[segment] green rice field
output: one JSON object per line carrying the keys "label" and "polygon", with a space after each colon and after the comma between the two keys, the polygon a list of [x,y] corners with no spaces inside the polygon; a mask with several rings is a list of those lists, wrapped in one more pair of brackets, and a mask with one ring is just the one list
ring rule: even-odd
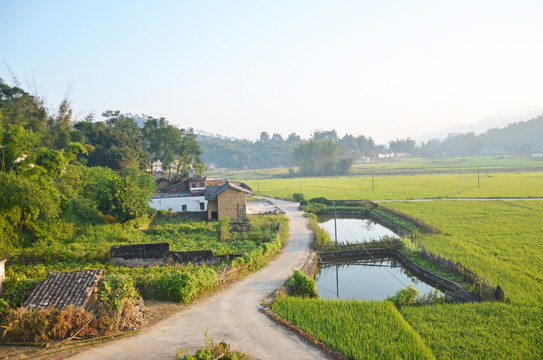
{"label": "green rice field", "polygon": [[419,336],[403,318],[396,308],[389,302],[365,301],[338,301],[289,297],[282,297],[273,303],[273,310],[281,316],[334,349],[339,351],[351,359],[434,359],[432,352],[424,343]]}
{"label": "green rice field", "polygon": [[[366,352],[363,358],[387,358],[386,351],[398,354],[405,350],[403,342],[397,340],[397,349],[382,350],[379,345],[390,336],[390,329],[406,321],[409,325],[407,332],[419,336],[423,345],[431,350],[431,355],[439,359],[543,359],[543,200],[507,200],[507,198],[532,198],[543,197],[543,172],[524,173],[497,173],[481,174],[477,188],[477,174],[449,174],[375,177],[375,190],[371,190],[371,178],[366,177],[259,180],[260,193],[287,198],[301,189],[306,198],[324,196],[330,199],[403,199],[432,198],[438,201],[394,201],[384,204],[405,213],[441,230],[442,234],[424,235],[417,240],[431,252],[461,263],[494,286],[499,284],[505,291],[506,299],[504,303],[492,302],[414,306],[404,306],[399,309],[400,318],[380,313],[377,320],[398,322],[395,326],[356,328],[363,338],[372,344],[361,344],[345,340],[333,342],[336,337],[342,338],[353,331],[349,321],[352,310],[338,301],[330,302],[326,311],[316,310],[314,301],[299,299],[282,301],[298,310],[293,311],[275,310],[287,319],[349,357],[360,348]],[[484,201],[445,201],[441,198],[480,198]],[[394,355],[398,358],[422,358],[427,355]],[[331,323],[329,312],[341,321],[339,325]],[[370,306],[364,302],[359,302],[362,309]]]}
{"label": "green rice field", "polygon": [[303,193],[306,199],[320,196],[324,196],[330,199],[345,200],[358,199],[381,200],[392,200],[430,198],[504,198],[513,197],[532,198],[543,197],[543,172],[526,172],[524,173],[500,173],[480,174],[478,179],[478,174],[448,174],[397,176],[374,176],[372,185],[372,176],[356,177],[342,177],[246,180],[247,184],[252,187],[254,192],[261,195],[287,199],[291,199],[293,193]]}
{"label": "green rice field", "polygon": [[536,304],[543,305],[543,201],[500,201],[442,201],[420,202],[394,202],[387,205],[435,226],[443,231],[444,235],[431,235],[423,237],[420,241],[431,252],[459,262],[490,282],[493,286],[500,284],[504,291],[509,302],[523,304]]}

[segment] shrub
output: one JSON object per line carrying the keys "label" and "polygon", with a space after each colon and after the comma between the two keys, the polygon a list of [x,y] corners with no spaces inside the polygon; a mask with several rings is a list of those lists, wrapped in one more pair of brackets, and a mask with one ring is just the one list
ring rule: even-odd
{"label": "shrub", "polygon": [[315,280],[306,276],[303,272],[295,269],[293,274],[286,284],[289,290],[289,294],[296,296],[315,298],[319,297],[316,287]]}
{"label": "shrub", "polygon": [[331,201],[324,197],[316,197],[309,200],[310,203],[314,203],[326,205],[332,205],[332,201]]}
{"label": "shrub", "polygon": [[301,206],[301,209],[309,213],[317,214],[326,210],[326,205],[318,203],[309,203],[306,205]]}
{"label": "shrub", "polygon": [[393,303],[398,307],[414,304],[419,293],[420,292],[411,285],[410,284],[407,288],[403,288],[399,290],[396,294],[391,297],[387,299]]}
{"label": "shrub", "polygon": [[223,241],[223,242],[228,240],[231,238],[230,229],[231,231],[230,220],[229,216],[224,218],[218,221],[217,228],[217,232],[219,241]]}
{"label": "shrub", "polygon": [[117,314],[121,314],[123,310],[123,299],[139,299],[140,295],[136,289],[135,284],[133,279],[127,275],[107,275],[103,281],[99,291],[101,305],[105,307],[108,312],[116,312]]}
{"label": "shrub", "polygon": [[223,341],[216,344],[213,339],[208,336],[207,329],[204,335],[205,336],[206,348],[197,350],[195,354],[191,355],[185,350],[181,349],[179,350],[175,360],[212,360],[216,359],[229,360],[250,360],[254,358],[240,352],[235,352],[231,350],[230,345]]}
{"label": "shrub", "polygon": [[303,194],[301,193],[294,193],[293,196],[294,201],[299,202],[301,202],[305,200],[305,198]]}

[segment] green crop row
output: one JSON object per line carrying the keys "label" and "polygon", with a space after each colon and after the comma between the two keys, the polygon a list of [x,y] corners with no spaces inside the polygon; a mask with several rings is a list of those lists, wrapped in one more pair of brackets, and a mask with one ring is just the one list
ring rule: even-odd
{"label": "green crop row", "polygon": [[424,343],[419,336],[403,318],[396,308],[389,302],[361,301],[344,301],[309,299],[290,297],[282,297],[272,304],[272,309],[279,315],[334,349],[351,359],[433,359],[434,357],[431,351]]}
{"label": "green crop row", "polygon": [[417,331],[439,359],[543,359],[543,313],[540,307],[521,307],[499,303],[472,303],[470,304],[450,304],[419,306],[405,306],[400,310],[409,324]]}

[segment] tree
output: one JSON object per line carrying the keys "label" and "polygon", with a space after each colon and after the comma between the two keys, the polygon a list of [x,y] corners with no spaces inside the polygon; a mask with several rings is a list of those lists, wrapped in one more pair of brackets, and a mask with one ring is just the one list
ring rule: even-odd
{"label": "tree", "polygon": [[94,150],[88,155],[88,166],[106,166],[117,171],[129,167],[134,167],[145,170],[147,162],[147,154],[144,149],[140,131],[136,123],[133,119],[119,113],[119,111],[106,111],[102,115],[107,118],[105,122],[96,122],[84,121],[73,125],[76,129],[82,132],[89,144],[93,146]]}
{"label": "tree", "polygon": [[292,143],[299,143],[301,140],[300,135],[298,135],[294,132],[290,134],[289,133],[287,140],[287,142]]}
{"label": "tree", "polygon": [[416,144],[415,140],[408,138],[406,139],[400,139],[394,140],[389,142],[389,147],[392,152],[397,153],[406,153],[411,154],[415,153],[416,149]]}
{"label": "tree", "polygon": [[301,174],[310,176],[321,175],[326,175],[345,174],[349,172],[352,164],[352,160],[340,158],[341,153],[339,144],[330,139],[326,140],[311,140],[303,142],[294,149],[294,162],[298,167]]}
{"label": "tree", "polygon": [[276,133],[275,132],[272,136],[271,141],[276,142],[283,142],[283,138],[280,134]]}
{"label": "tree", "polygon": [[261,138],[259,138],[261,142],[267,142],[271,139],[270,138],[269,134],[265,131],[263,131],[262,133],[261,131],[260,137]]}
{"label": "tree", "polygon": [[118,222],[124,222],[141,216],[145,214],[147,209],[150,194],[148,189],[138,187],[137,183],[128,177],[122,177],[117,175],[110,179],[105,181],[103,186],[98,190],[97,197],[98,209],[105,214],[112,215]]}
{"label": "tree", "polygon": [[153,167],[153,163],[158,160],[162,165],[163,171],[169,171],[174,167],[176,170],[176,176],[188,174],[188,170],[194,170],[197,174],[201,174],[205,172],[205,165],[200,157],[202,152],[196,140],[196,136],[192,129],[185,130],[170,124],[163,118],[158,119],[151,117],[147,117],[142,130],[143,139],[143,143],[150,158],[151,168],[151,172]]}
{"label": "tree", "polygon": [[317,141],[324,140],[330,140],[335,142],[339,141],[338,140],[337,132],[334,130],[328,131],[324,131],[316,130],[312,135],[312,139]]}

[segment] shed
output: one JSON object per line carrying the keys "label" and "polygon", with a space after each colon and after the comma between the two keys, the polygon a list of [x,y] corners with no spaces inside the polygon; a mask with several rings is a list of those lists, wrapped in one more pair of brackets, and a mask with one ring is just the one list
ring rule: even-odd
{"label": "shed", "polygon": [[72,271],[52,273],[48,273],[45,280],[38,284],[22,305],[27,309],[52,307],[58,309],[71,305],[82,309],[89,310],[93,306],[97,296],[97,292],[103,278],[103,270],[84,270],[80,271]]}

